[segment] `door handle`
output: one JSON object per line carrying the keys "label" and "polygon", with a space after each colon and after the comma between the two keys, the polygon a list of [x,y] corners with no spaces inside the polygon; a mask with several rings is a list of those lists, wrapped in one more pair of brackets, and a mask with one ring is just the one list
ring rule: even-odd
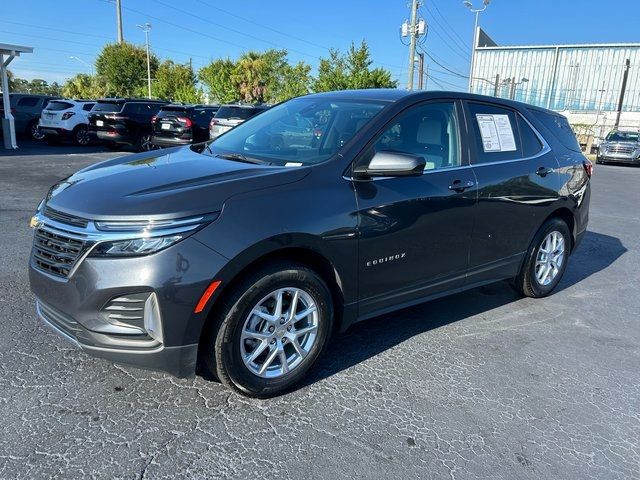
{"label": "door handle", "polygon": [[535,174],[541,177],[544,177],[549,174],[552,173],[553,173],[553,169],[549,169],[545,167],[540,167],[536,170]]}
{"label": "door handle", "polygon": [[470,180],[464,183],[463,182],[459,180],[455,180],[448,188],[453,191],[460,193],[465,191],[465,190],[474,186],[475,184],[476,183]]}

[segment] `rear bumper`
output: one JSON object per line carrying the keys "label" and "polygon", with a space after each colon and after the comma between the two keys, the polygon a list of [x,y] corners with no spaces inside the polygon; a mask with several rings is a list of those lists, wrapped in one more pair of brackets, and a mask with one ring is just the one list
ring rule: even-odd
{"label": "rear bumper", "polygon": [[42,127],[41,125],[40,130],[41,132],[46,135],[62,138],[68,138],[72,135],[72,131],[64,128],[50,127],[52,126]]}
{"label": "rear bumper", "polygon": [[122,133],[115,130],[102,130],[90,129],[90,133],[96,136],[97,140],[105,141],[122,144],[134,144],[134,139],[127,133]]}
{"label": "rear bumper", "polygon": [[151,143],[154,145],[164,147],[179,146],[188,145],[193,143],[192,139],[188,139],[174,137],[156,136],[155,135],[151,137]]}

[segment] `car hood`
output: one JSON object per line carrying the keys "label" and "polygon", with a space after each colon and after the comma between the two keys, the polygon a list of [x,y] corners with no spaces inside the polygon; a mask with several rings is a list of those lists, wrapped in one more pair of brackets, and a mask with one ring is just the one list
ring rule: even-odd
{"label": "car hood", "polygon": [[308,173],[308,169],[256,165],[227,160],[197,153],[187,146],[122,157],[92,165],[70,176],[51,187],[46,199],[47,206],[68,214],[96,220],[177,218],[220,211],[225,201],[232,196],[259,189],[269,188],[301,180]]}

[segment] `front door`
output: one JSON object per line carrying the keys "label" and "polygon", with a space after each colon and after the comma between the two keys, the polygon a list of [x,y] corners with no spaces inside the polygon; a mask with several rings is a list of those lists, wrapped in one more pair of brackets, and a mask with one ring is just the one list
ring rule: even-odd
{"label": "front door", "polygon": [[375,152],[388,151],[421,156],[426,160],[425,174],[416,177],[378,178],[354,182],[358,211],[359,239],[359,277],[360,317],[372,316],[396,305],[416,303],[426,297],[462,286],[467,268],[477,192],[475,176],[468,163],[466,143],[461,134],[460,107],[456,101],[423,102],[405,110],[392,120],[358,162],[368,162]]}

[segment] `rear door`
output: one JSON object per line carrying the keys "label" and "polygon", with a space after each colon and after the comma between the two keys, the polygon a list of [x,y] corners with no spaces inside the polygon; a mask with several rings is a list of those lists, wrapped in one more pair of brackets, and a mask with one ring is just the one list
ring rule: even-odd
{"label": "rear door", "polygon": [[423,175],[415,177],[378,178],[365,181],[354,181],[358,211],[359,239],[359,276],[360,316],[365,317],[399,304],[407,304],[441,292],[460,287],[464,282],[468,261],[477,193],[473,171],[468,162],[466,138],[459,102],[452,100],[441,100],[418,104],[407,109],[390,122],[358,161],[366,163],[376,152],[389,151],[421,156],[425,159],[426,167]]}
{"label": "rear door", "polygon": [[468,283],[480,283],[487,280],[515,276],[534,233],[553,209],[559,197],[560,185],[557,160],[544,139],[520,113],[508,107],[491,103],[465,102],[472,141],[472,152],[471,161],[478,184],[478,206],[470,253],[470,270]]}

